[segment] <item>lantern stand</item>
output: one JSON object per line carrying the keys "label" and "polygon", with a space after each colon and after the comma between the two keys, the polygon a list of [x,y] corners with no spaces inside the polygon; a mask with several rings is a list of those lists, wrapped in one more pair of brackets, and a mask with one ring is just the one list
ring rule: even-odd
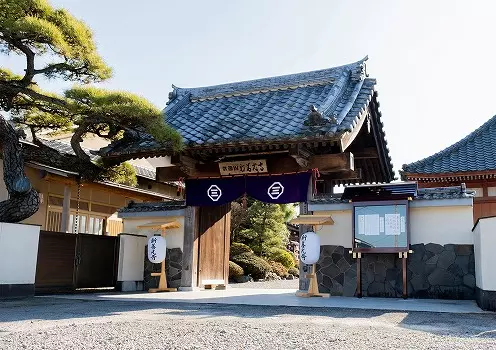
{"label": "lantern stand", "polygon": [[[333,225],[334,223],[333,219],[329,216],[315,215],[301,215],[296,218],[290,221],[291,224],[311,225],[315,233],[316,231],[316,226],[325,225]],[[311,273],[305,275],[305,278],[309,279],[309,286],[307,292],[297,292],[295,296],[304,297],[330,297],[330,293],[319,293],[318,284],[316,273],[316,262],[312,266]]]}
{"label": "lantern stand", "polygon": [[[161,264],[161,272],[152,272],[150,275],[153,277],[160,277],[159,282],[158,288],[151,288],[147,291],[150,293],[163,292],[176,292],[177,288],[167,288],[166,271],[166,263],[164,258]],[[180,227],[179,223],[175,221],[171,222],[152,226],[143,226],[141,227],[156,228],[161,228],[161,236],[165,239],[167,229],[176,228]]]}

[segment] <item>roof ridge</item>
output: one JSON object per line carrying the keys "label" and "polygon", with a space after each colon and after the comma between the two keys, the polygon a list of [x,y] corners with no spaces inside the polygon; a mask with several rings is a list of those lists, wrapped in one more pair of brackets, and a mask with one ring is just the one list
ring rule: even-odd
{"label": "roof ridge", "polygon": [[285,88],[296,88],[300,86],[313,85],[332,81],[340,76],[343,70],[347,69],[352,72],[352,78],[357,79],[365,75],[365,63],[368,59],[368,55],[362,59],[358,61],[340,66],[311,71],[283,75],[229,83],[193,88],[182,88],[172,85],[174,91],[169,94],[169,98],[168,107],[164,110],[167,112],[171,104],[178,96],[189,95],[193,99],[202,99],[219,97],[225,95],[229,95],[252,92]]}
{"label": "roof ridge", "polygon": [[409,172],[408,169],[413,167],[420,166],[435,160],[440,157],[450,153],[464,145],[473,139],[492,125],[496,123],[496,114],[487,121],[479,127],[460,140],[449,146],[434,154],[417,161],[410,163],[402,165],[403,172]]}

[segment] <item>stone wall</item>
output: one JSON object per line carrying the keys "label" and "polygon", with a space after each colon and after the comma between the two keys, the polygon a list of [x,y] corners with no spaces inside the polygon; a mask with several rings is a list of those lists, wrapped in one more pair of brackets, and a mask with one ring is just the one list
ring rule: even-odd
{"label": "stone wall", "polygon": [[[173,288],[179,288],[181,284],[182,260],[182,256],[183,254],[180,248],[173,248],[171,249],[167,249],[166,256],[166,271],[167,283],[168,287]],[[144,287],[146,291],[150,288],[157,288],[159,281],[159,277],[153,277],[149,275],[153,272],[160,272],[161,268],[161,264],[154,264],[149,261],[147,255],[147,245],[145,248],[144,275]]]}
{"label": "stone wall", "polygon": [[[408,296],[415,298],[474,299],[475,299],[475,272],[474,251],[472,245],[441,245],[430,243],[412,245],[411,249],[415,252],[409,255],[407,262]],[[356,261],[349,253],[350,248],[327,245],[321,247],[320,259],[316,265],[316,269],[320,292],[335,295],[356,296]],[[401,297],[403,288],[402,277],[402,263],[397,254],[362,254],[362,296],[391,297]]]}

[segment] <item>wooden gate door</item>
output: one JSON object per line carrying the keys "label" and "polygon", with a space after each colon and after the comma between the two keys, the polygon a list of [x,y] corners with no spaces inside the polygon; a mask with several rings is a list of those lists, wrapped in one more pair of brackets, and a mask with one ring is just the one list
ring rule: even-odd
{"label": "wooden gate door", "polygon": [[117,279],[118,253],[119,247],[119,241],[118,237],[87,234],[78,234],[77,244],[76,265],[76,288],[90,288],[115,287]]}
{"label": "wooden gate door", "polygon": [[210,284],[223,284],[227,285],[228,281],[229,256],[230,236],[230,204],[225,205],[210,207],[202,207],[200,210],[199,233],[199,248],[198,271],[198,285],[202,286]]}
{"label": "wooden gate door", "polygon": [[74,273],[75,269],[76,235],[58,232],[40,231],[36,272],[35,281],[35,289],[36,293],[42,293],[73,290],[75,288]]}

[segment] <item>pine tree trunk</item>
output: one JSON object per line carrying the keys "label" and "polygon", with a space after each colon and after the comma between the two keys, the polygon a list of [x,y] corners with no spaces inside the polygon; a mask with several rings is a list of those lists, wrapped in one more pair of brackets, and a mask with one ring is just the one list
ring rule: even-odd
{"label": "pine tree trunk", "polygon": [[13,127],[0,115],[0,145],[2,152],[4,176],[4,181],[10,198],[0,203],[0,222],[16,223],[28,218],[38,211],[40,202],[38,193],[32,186],[24,171],[24,162],[22,152],[22,148],[17,134]]}

